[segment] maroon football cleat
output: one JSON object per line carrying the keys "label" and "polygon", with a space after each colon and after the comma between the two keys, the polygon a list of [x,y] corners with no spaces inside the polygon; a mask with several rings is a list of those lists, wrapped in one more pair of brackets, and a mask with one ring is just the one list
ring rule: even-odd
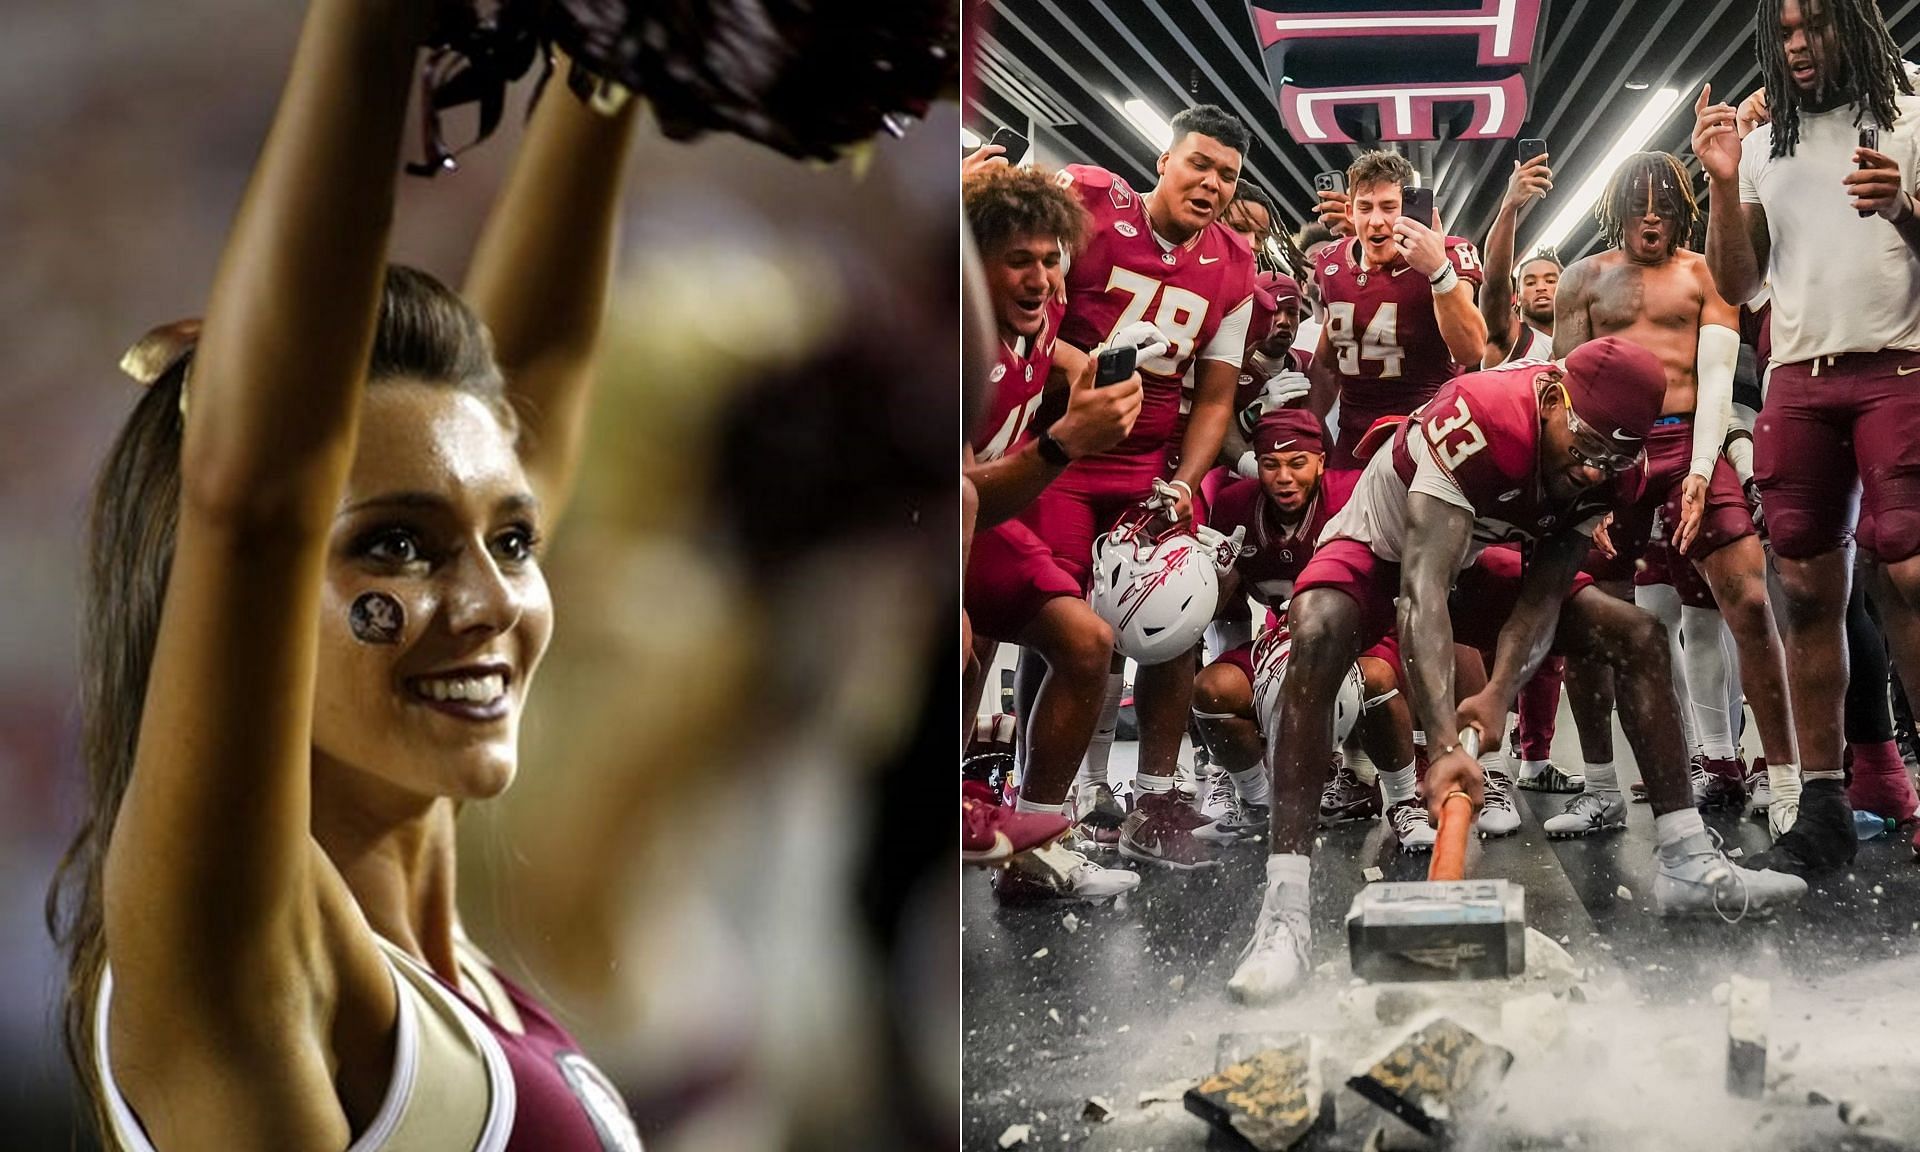
{"label": "maroon football cleat", "polygon": [[976,781],[965,781],[963,785],[962,855],[965,862],[979,864],[997,864],[1057,839],[1067,831],[1069,823],[1064,816],[1040,813],[1021,813],[1010,807],[997,804],[990,789]]}
{"label": "maroon football cleat", "polygon": [[1708,758],[1701,763],[1706,775],[1704,790],[1696,794],[1696,805],[1704,811],[1728,809],[1740,810],[1746,801],[1746,767],[1737,756],[1730,758]]}
{"label": "maroon football cleat", "polygon": [[1184,871],[1218,866],[1219,861],[1210,849],[1192,833],[1206,822],[1174,793],[1140,795],[1134,810],[1122,825],[1119,846],[1121,854],[1131,859]]}

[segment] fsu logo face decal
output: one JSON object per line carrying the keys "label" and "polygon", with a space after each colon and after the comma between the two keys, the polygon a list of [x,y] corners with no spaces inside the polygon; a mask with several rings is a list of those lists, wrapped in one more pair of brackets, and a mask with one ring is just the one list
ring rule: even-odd
{"label": "fsu logo face decal", "polygon": [[353,635],[364,644],[391,645],[399,643],[405,624],[405,612],[398,600],[382,591],[364,592],[350,606],[349,620]]}

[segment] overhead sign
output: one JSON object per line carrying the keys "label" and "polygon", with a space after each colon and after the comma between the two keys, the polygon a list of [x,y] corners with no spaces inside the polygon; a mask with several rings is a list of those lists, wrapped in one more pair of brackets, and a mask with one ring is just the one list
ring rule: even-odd
{"label": "overhead sign", "polygon": [[1472,109],[1471,125],[1457,139],[1493,139],[1515,137],[1526,115],[1527,95],[1523,78],[1517,74],[1500,81],[1360,86],[1312,89],[1283,84],[1279,93],[1281,113],[1290,133],[1298,143],[1355,143],[1338,125],[1334,112],[1337,107],[1373,106],[1379,114],[1380,140],[1435,140],[1435,107],[1440,104],[1468,104]]}
{"label": "overhead sign", "polygon": [[[1468,113],[1466,127],[1452,135],[1476,140],[1518,136],[1527,114],[1527,89],[1520,69],[1533,59],[1542,0],[1461,0],[1459,7],[1331,11],[1307,7],[1308,2],[1285,12],[1254,3],[1250,8],[1282,116],[1292,137],[1301,144],[1359,143],[1341,121],[1341,109],[1359,110],[1372,115],[1344,120],[1379,126],[1372,139],[1402,141],[1441,139],[1443,127],[1464,106]],[[1354,78],[1351,65],[1327,70],[1340,73],[1340,83],[1316,83],[1310,66],[1315,56],[1330,49],[1363,45],[1369,49],[1368,58],[1380,62],[1379,74]],[[1473,54],[1436,52],[1436,38],[1473,46]]]}

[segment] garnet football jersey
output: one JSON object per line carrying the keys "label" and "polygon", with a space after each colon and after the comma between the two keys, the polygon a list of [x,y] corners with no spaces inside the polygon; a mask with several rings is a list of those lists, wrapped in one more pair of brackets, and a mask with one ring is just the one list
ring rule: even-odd
{"label": "garnet football jersey", "polygon": [[[1130,456],[1161,451],[1173,444],[1183,427],[1183,379],[1197,356],[1239,364],[1244,354],[1244,325],[1253,295],[1254,259],[1247,240],[1215,220],[1187,243],[1167,247],[1153,234],[1144,199],[1116,174],[1093,166],[1069,165],[1060,173],[1059,182],[1078,197],[1092,217],[1087,243],[1071,262],[1067,276],[1067,310],[1059,336],[1084,351],[1095,348],[1128,323],[1147,319],[1174,342],[1166,354],[1144,360],[1138,365],[1144,387],[1142,409],[1131,434],[1111,452]],[[1216,335],[1235,313],[1233,348],[1216,350]]]}
{"label": "garnet football jersey", "polygon": [[1538,459],[1540,427],[1535,379],[1544,366],[1532,363],[1472,373],[1449,383],[1398,427],[1388,444],[1368,461],[1351,500],[1331,521],[1321,541],[1342,536],[1368,543],[1379,557],[1397,562],[1403,558],[1408,494],[1429,468],[1441,486],[1431,493],[1456,503],[1462,497],[1474,514],[1473,538],[1460,567],[1465,568],[1488,546],[1505,542],[1526,546],[1569,528],[1589,534],[1606,512],[1632,505],[1644,486],[1644,469],[1635,467],[1559,506],[1550,500],[1541,482]]}
{"label": "garnet football jersey", "polygon": [[971,437],[977,462],[997,460],[1024,443],[1035,412],[1041,404],[1051,365],[1053,347],[1067,304],[1057,296],[1047,301],[1043,328],[1031,339],[1022,339],[1014,346],[1001,339],[998,359],[989,376],[990,396],[985,416]]}
{"label": "garnet football jersey", "polygon": [[1244,543],[1253,549],[1239,558],[1234,565],[1247,594],[1269,608],[1277,608],[1292,597],[1294,581],[1310,556],[1332,513],[1323,488],[1313,496],[1300,523],[1289,533],[1280,524],[1258,479],[1241,479],[1220,490],[1209,509],[1208,525],[1230,536],[1238,527],[1245,527]]}
{"label": "garnet football jersey", "polygon": [[[1326,309],[1324,332],[1334,372],[1339,380],[1342,412],[1364,413],[1368,423],[1381,415],[1405,415],[1432,396],[1437,388],[1462,370],[1453,360],[1436,319],[1431,283],[1403,261],[1386,267],[1367,269],[1359,253],[1359,241],[1350,239],[1327,247],[1315,260],[1314,277]],[[1477,287],[1483,279],[1478,253],[1468,240],[1450,236],[1445,241],[1447,257],[1462,279]]]}

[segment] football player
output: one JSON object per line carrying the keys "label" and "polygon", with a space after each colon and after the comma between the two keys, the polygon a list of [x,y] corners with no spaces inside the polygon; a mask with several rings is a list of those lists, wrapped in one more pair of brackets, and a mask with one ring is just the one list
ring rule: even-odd
{"label": "football player", "polygon": [[[1177,493],[1166,510],[1173,523],[1191,522],[1200,481],[1218,458],[1246,345],[1253,293],[1254,261],[1250,245],[1219,219],[1235,195],[1249,134],[1240,120],[1210,104],[1184,110],[1172,119],[1173,141],[1157,161],[1158,181],[1144,196],[1117,174],[1097,167],[1070,164],[1058,178],[1092,215],[1087,244],[1067,271],[1067,310],[1060,329],[1063,344],[1086,351],[1109,342],[1134,323],[1149,322],[1166,338],[1165,350],[1138,363],[1144,390],[1140,415],[1127,439],[1105,451],[1075,461],[1021,517],[1049,547],[1058,565],[1086,587],[1095,538],[1144,501],[1155,498],[1155,481],[1165,481]],[[1204,821],[1175,792],[1176,761],[1190,706],[1195,661],[1190,653],[1140,671],[1135,690],[1142,728],[1136,812],[1126,817],[1133,831],[1154,822],[1132,854],[1177,867],[1205,866],[1211,853],[1189,834]],[[1076,812],[1107,822],[1120,813],[1105,779],[1104,745],[1097,744],[1076,784]],[[1111,731],[1105,717],[1118,708],[1121,669],[1112,669],[1098,735]],[[1183,384],[1192,366],[1192,392]]]}
{"label": "football player", "polygon": [[[1241,1000],[1266,1001],[1291,989],[1310,971],[1309,856],[1314,831],[1310,805],[1327,772],[1336,691],[1355,657],[1397,626],[1412,708],[1430,738],[1425,800],[1435,817],[1455,790],[1481,804],[1486,759],[1497,758],[1503,720],[1519,687],[1552,647],[1612,665],[1619,685],[1622,721],[1649,785],[1656,821],[1655,906],[1662,915],[1721,914],[1731,918],[1798,900],[1807,889],[1800,877],[1739,868],[1713,844],[1689,795],[1685,751],[1674,715],[1663,628],[1651,615],[1596,590],[1579,570],[1601,518],[1635,499],[1643,482],[1641,446],[1662,405],[1667,375],[1652,354],[1614,336],[1582,345],[1562,365],[1522,363],[1453,380],[1412,416],[1358,447],[1368,459],[1357,487],[1296,582],[1290,617],[1296,661],[1282,687],[1266,889],[1253,936],[1228,986]],[[1496,651],[1486,686],[1455,705],[1455,639]],[[1479,763],[1467,743],[1469,728],[1479,745]]]}
{"label": "football player", "polygon": [[[1753,707],[1772,787],[1770,822],[1776,837],[1792,825],[1799,787],[1783,654],[1766,595],[1766,561],[1739,478],[1722,456],[1740,342],[1737,309],[1718,294],[1703,257],[1682,247],[1699,217],[1688,172],[1668,153],[1640,153],[1628,158],[1611,178],[1598,210],[1610,249],[1573,263],[1562,277],[1556,305],[1555,352],[1562,357],[1592,338],[1619,335],[1654,353],[1666,373],[1666,391],[1648,442],[1647,488],[1631,505],[1620,508],[1611,532],[1623,555],[1636,555],[1650,537],[1657,512],[1671,534],[1676,582],[1689,560],[1710,587],[1720,615],[1699,607],[1682,610],[1688,680],[1698,697],[1692,714],[1706,759],[1705,806],[1737,807],[1745,801],[1745,769],[1736,757],[1719,642],[1720,617],[1735,636],[1745,689]],[[1625,806],[1610,764],[1587,766],[1585,790],[1564,813],[1545,822],[1550,835],[1582,834],[1624,825]]]}
{"label": "football player", "polygon": [[[1060,320],[1066,307],[1060,291],[1063,260],[1084,239],[1089,218],[1076,200],[1046,174],[999,164],[980,168],[963,185],[967,219],[981,256],[999,340],[985,416],[976,426],[964,475],[977,492],[978,524],[965,571],[964,615],[975,633],[991,642],[1015,641],[1039,651],[1046,660],[1047,673],[1021,733],[1026,752],[1017,812],[1059,815],[1098,716],[1113,644],[1112,632],[1081,597],[1078,578],[1062,570],[1030,527],[1009,518],[1031,501],[1073,461],[1111,448],[1129,433],[1140,410],[1141,388],[1137,376],[1103,388],[1092,388],[1093,363],[1077,356],[1076,376],[1068,386],[1064,414],[1040,429],[1032,426],[1050,380]],[[995,875],[995,889],[1003,899],[1032,896],[1105,897],[1127,890],[1139,879],[1134,873],[1100,868],[1062,847],[1043,847]],[[975,668],[966,699],[977,700],[982,670]]]}

